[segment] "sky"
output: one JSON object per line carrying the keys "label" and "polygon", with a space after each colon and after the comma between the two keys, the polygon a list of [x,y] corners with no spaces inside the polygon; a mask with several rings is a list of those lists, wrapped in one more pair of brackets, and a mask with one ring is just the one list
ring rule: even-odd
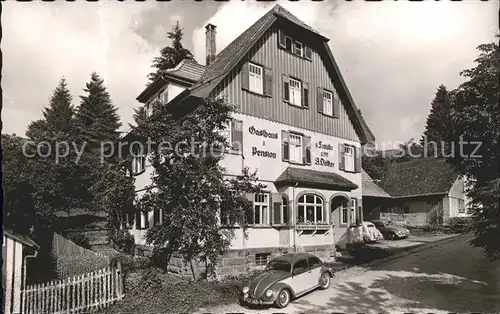
{"label": "sky", "polygon": [[[161,48],[170,44],[165,34],[177,20],[184,29],[183,45],[193,52],[198,62],[204,64],[205,44],[205,25],[209,22],[217,26],[217,51],[221,51],[225,46],[270,9],[276,3],[260,3],[247,1],[219,2],[174,1],[170,2],[71,2],[39,3],[3,2],[2,18],[3,37],[1,43],[3,56],[2,83],[3,93],[2,132],[24,135],[29,122],[42,118],[42,111],[61,78],[65,77],[73,97],[73,104],[77,106],[91,72],[95,71],[102,76],[123,123],[123,130],[132,122],[133,109],[140,105],[135,99],[144,88],[153,58],[158,55]],[[450,89],[456,88],[463,80],[459,75],[460,71],[474,66],[478,45],[493,41],[498,28],[498,1],[481,2],[472,0],[460,2],[427,1],[419,3],[397,1],[374,3],[358,1],[293,2],[277,1],[283,7],[330,39],[329,44],[356,104],[377,139],[377,145],[391,147],[412,138],[419,139],[424,130],[426,120],[437,86],[444,84]]]}

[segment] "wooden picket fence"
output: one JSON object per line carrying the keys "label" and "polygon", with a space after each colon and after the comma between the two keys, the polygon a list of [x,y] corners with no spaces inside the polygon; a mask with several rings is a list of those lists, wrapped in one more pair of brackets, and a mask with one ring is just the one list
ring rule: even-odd
{"label": "wooden picket fence", "polygon": [[116,267],[107,267],[82,275],[76,276],[61,280],[56,280],[46,283],[27,286],[22,293],[22,314],[56,313],[85,313],[101,309],[110,305],[116,301],[123,299],[124,295],[123,288],[123,280],[120,262]]}

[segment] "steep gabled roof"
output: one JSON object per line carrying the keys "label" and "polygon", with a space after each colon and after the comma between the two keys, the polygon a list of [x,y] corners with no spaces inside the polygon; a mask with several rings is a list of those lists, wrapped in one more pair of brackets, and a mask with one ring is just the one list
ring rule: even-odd
{"label": "steep gabled roof", "polygon": [[391,198],[391,196],[379,186],[375,183],[368,173],[367,174],[363,168],[362,170],[362,193],[363,197],[370,197],[387,198]]}
{"label": "steep gabled roof", "polygon": [[334,70],[329,71],[337,78],[341,85],[338,93],[346,106],[346,109],[362,142],[373,141],[375,138],[358,110],[343,78],[341,74],[338,66],[328,45],[328,38],[323,36],[279,5],[276,5],[239,36],[217,55],[216,59],[206,67],[206,71],[202,76],[200,82],[191,88],[191,95],[196,97],[205,98],[243,58],[254,45],[273,24],[280,18],[299,26],[316,35],[323,44],[325,59],[329,68]]}
{"label": "steep gabled roof", "polygon": [[398,162],[391,164],[381,180],[380,186],[394,198],[398,198],[413,197],[429,195],[447,195],[459,175],[445,159],[428,157],[429,158],[416,158],[408,161]]}
{"label": "steep gabled roof", "polygon": [[27,236],[13,231],[14,230],[8,229],[4,229],[4,236],[7,236],[25,245],[33,248],[37,250],[39,249],[39,245],[32,240],[32,239]]}

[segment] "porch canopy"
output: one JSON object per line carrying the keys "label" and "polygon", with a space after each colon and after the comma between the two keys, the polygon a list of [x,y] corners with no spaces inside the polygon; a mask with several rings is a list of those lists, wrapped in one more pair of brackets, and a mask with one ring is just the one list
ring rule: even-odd
{"label": "porch canopy", "polygon": [[276,187],[288,186],[296,184],[300,186],[308,187],[346,191],[350,191],[358,188],[358,185],[336,173],[325,172],[291,167],[288,167],[278,178],[275,182]]}

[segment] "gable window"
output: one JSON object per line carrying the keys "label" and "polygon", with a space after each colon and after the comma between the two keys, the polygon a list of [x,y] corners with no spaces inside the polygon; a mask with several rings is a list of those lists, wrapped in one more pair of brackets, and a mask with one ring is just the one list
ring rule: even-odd
{"label": "gable window", "polygon": [[326,223],[326,218],[324,212],[323,199],[317,195],[311,194],[305,194],[298,199],[297,218],[297,224],[311,224]]}
{"label": "gable window", "polygon": [[329,91],[325,90],[323,90],[323,113],[326,115],[333,116],[333,93]]}
{"label": "gable window", "polygon": [[259,94],[263,94],[263,68],[260,66],[256,65],[252,63],[249,63],[249,90],[251,91]]}
{"label": "gable window", "polygon": [[265,225],[269,224],[268,220],[269,214],[269,194],[267,193],[256,193],[254,196],[254,203],[253,201],[254,209],[254,224],[259,225]]}
{"label": "gable window", "polygon": [[298,106],[302,106],[301,101],[301,93],[302,85],[300,81],[290,78],[289,85],[289,102],[294,105]]}
{"label": "gable window", "polygon": [[279,30],[279,35],[278,33],[279,38],[278,41],[279,47],[290,53],[294,54],[305,59],[310,60],[312,55],[310,47],[304,45],[302,42],[295,40],[289,36],[285,35],[285,33],[281,30]]}
{"label": "gable window", "polygon": [[303,152],[302,145],[302,136],[297,134],[290,133],[290,161],[293,162],[298,163],[302,163],[302,150]]}
{"label": "gable window", "polygon": [[134,156],[132,160],[132,173],[133,175],[137,175],[141,173],[145,170],[145,156]]}

